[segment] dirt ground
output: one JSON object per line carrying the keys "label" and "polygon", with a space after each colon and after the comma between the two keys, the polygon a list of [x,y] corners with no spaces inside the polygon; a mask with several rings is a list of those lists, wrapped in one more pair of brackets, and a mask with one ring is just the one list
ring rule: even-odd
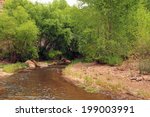
{"label": "dirt ground", "polygon": [[83,87],[86,88],[90,86],[91,87],[90,91],[94,91],[94,87],[95,88],[99,90],[109,91],[111,93],[120,96],[121,94],[123,100],[124,99],[150,99],[150,75],[141,75],[138,70],[138,62],[134,60],[129,60],[125,62],[120,66],[113,66],[113,67],[105,65],[101,65],[94,63],[79,63],[72,65],[68,66],[64,71],[63,73],[65,77],[66,78],[73,81],[77,86],[80,83],[84,85]]}

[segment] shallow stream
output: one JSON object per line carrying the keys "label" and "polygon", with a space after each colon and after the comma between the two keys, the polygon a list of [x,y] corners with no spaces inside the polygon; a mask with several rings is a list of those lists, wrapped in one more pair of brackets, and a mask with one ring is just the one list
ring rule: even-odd
{"label": "shallow stream", "polygon": [[55,66],[47,68],[33,70],[31,71],[24,71],[16,74],[8,78],[3,78],[5,79],[0,80],[0,99],[4,99],[15,100],[19,99],[20,100],[39,100],[39,99],[43,100],[47,99],[54,100],[60,99],[61,100],[101,100],[111,99],[111,97],[103,93],[95,94],[88,93],[82,89],[73,85],[66,81],[64,79],[61,74],[61,70],[65,67],[63,66]]}

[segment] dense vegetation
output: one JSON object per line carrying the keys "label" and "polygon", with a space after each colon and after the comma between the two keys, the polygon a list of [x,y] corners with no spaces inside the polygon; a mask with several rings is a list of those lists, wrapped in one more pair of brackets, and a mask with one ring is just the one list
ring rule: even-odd
{"label": "dense vegetation", "polygon": [[0,59],[8,59],[13,62],[21,61],[25,61],[28,59],[40,59],[44,60],[53,59],[58,59],[64,57],[71,59],[80,58],[87,61],[96,61],[100,63],[106,63],[111,65],[120,64],[123,60],[127,59],[132,55],[137,57],[149,59],[150,55],[150,4],[149,0],[84,0],[80,0],[78,6],[69,6],[65,0],[54,0],[53,3],[48,4],[32,3],[27,0],[6,0],[4,7],[3,12],[0,13]]}

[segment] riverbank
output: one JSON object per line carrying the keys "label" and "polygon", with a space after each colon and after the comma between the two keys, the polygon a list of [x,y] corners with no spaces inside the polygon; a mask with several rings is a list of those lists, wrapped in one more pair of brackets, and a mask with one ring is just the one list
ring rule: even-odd
{"label": "riverbank", "polygon": [[[10,76],[18,72],[23,70],[23,71],[27,70],[31,70],[36,68],[37,66],[32,62],[31,64],[31,61],[28,65],[28,63],[15,63],[13,64],[8,62],[2,61],[0,61],[0,79],[9,77]],[[47,67],[56,63],[52,62],[36,62],[37,65],[38,63],[38,67],[42,68]]]}
{"label": "riverbank", "polygon": [[92,93],[105,92],[106,92],[115,97],[115,99],[150,99],[150,75],[142,75],[139,73],[138,66],[138,62],[134,60],[130,60],[125,62],[120,66],[114,66],[102,65],[94,63],[79,63],[70,65],[64,69],[63,74],[66,80],[78,86],[83,88],[87,91]]}
{"label": "riverbank", "polygon": [[0,79],[3,78],[9,77],[10,76],[14,74],[12,73],[7,73],[2,71],[4,70],[0,69]]}
{"label": "riverbank", "polygon": [[0,79],[8,77],[14,74],[12,73],[7,73],[3,71],[3,67],[4,65],[8,65],[9,63],[8,62],[0,61]]}
{"label": "riverbank", "polygon": [[21,62],[17,63],[14,63],[14,64],[4,61],[0,61],[0,79],[3,78],[9,77],[10,76],[21,71],[32,70],[38,68],[44,68],[55,65],[66,65],[70,63],[70,61],[66,59],[64,59],[62,60],[45,61],[42,61],[28,60],[25,62],[19,63]]}

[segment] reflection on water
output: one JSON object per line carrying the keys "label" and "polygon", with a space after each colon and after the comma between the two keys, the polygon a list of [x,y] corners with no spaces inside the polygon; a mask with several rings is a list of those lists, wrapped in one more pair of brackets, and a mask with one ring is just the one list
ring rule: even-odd
{"label": "reflection on water", "polygon": [[29,72],[25,72],[19,73],[15,75],[10,77],[11,78],[4,79],[0,81],[0,99],[20,99],[24,100],[43,99],[66,99],[70,100],[76,99],[80,100],[85,99],[85,100],[98,99],[111,99],[110,96],[102,94],[93,94],[85,92],[84,90],[75,86],[74,85],[67,82],[61,77],[61,69],[57,67],[49,68],[47,68],[34,70]]}

